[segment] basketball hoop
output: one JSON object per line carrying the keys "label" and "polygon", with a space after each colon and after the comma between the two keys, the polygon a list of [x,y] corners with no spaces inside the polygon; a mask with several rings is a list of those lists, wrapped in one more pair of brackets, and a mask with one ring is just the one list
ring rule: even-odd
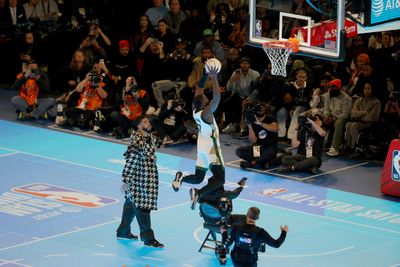
{"label": "basketball hoop", "polygon": [[271,70],[272,75],[276,75],[286,77],[286,66],[288,59],[289,55],[294,52],[294,53],[298,52],[299,48],[299,40],[295,38],[289,38],[289,41],[272,41],[263,43],[262,47],[265,52],[268,56],[272,65],[272,72]]}

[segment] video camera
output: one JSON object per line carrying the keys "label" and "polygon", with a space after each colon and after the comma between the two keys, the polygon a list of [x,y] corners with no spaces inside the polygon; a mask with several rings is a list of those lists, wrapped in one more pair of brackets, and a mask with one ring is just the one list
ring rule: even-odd
{"label": "video camera", "polygon": [[244,117],[247,124],[255,123],[257,114],[259,114],[263,109],[263,103],[259,102],[256,102],[258,103],[248,105],[244,113]]}

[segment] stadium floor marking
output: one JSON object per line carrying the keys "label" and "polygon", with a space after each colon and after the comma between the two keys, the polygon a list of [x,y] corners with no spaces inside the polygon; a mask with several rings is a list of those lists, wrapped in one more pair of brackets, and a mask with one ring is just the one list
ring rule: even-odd
{"label": "stadium floor marking", "polygon": [[0,158],[9,156],[14,155],[19,153],[17,152],[13,152],[9,153],[0,155]]}
{"label": "stadium floor marking", "polygon": [[[358,167],[369,164],[367,163],[369,162],[365,162],[357,164],[337,169],[330,171],[323,172],[318,174],[308,176],[301,178],[288,175],[286,175],[274,172],[272,171],[277,169],[279,168],[274,168],[266,170],[262,170],[253,168],[248,168],[245,170],[250,170],[254,172],[266,174],[270,174],[271,175],[298,181],[304,181],[308,179],[317,177],[322,176],[326,174],[329,174],[338,172]],[[235,163],[242,160],[236,160],[225,163],[225,165],[237,168],[241,167],[233,163]]]}
{"label": "stadium floor marking", "polygon": [[[335,220],[339,222],[346,222],[348,223],[371,228],[381,230],[398,234],[400,234],[400,231],[396,231],[388,229],[357,223],[352,222],[341,219],[338,219],[325,216],[322,216],[314,214],[302,212],[294,209],[289,209],[284,207],[271,205],[266,203],[258,202],[246,199],[241,199],[243,200],[255,203],[262,204],[274,207],[297,212],[304,214],[307,214],[321,217],[325,218],[329,218],[333,220]],[[64,160],[57,159],[32,153],[29,153],[21,151],[13,150],[20,153],[39,157],[43,158],[71,164],[83,167],[91,168],[92,169],[99,170],[115,174],[120,174],[120,172],[114,171],[107,169],[100,168],[88,165],[72,162]],[[170,184],[171,183],[167,182],[160,181],[160,183],[166,184]],[[0,149],[6,149],[11,151],[11,149],[2,147],[0,147]],[[185,202],[180,204],[178,205],[181,205],[189,202]],[[2,248],[4,249],[0,249],[0,251],[1,251],[6,248]],[[35,240],[33,241],[28,241],[31,242],[35,242]],[[85,229],[87,228],[82,228]]]}
{"label": "stadium floor marking", "polygon": [[54,130],[63,132],[70,133],[77,135],[88,137],[90,137],[102,140],[109,141],[122,144],[128,144],[129,142],[129,138],[119,139],[112,138],[108,137],[104,137],[100,135],[93,133],[97,133],[95,131],[81,132],[64,128],[61,127],[56,125],[50,125],[46,127]]}
{"label": "stadium floor marking", "polygon": [[350,246],[345,248],[335,250],[318,253],[311,254],[295,255],[277,255],[259,254],[259,258],[261,255],[261,257],[278,258],[296,258],[309,257],[313,257],[320,256],[337,254],[342,252],[350,250],[355,248],[354,246]]}
{"label": "stadium floor marking", "polygon": [[291,211],[298,213],[326,219],[334,221],[347,223],[350,224],[364,227],[382,231],[392,233],[399,234],[400,236],[400,231],[396,231],[391,229],[384,228],[366,224],[349,221],[348,221],[344,219],[340,219],[323,215],[309,213],[302,211],[294,209],[292,209],[280,206],[275,206],[271,204],[249,200],[250,199],[237,198],[237,199],[263,205],[281,209]]}
{"label": "stadium floor marking", "polygon": [[[0,251],[3,251],[27,245],[41,241],[49,240],[55,238],[62,236],[68,235],[74,233],[87,230],[92,229],[106,225],[118,222],[122,219],[118,218],[110,221],[98,224],[93,225],[75,230],[70,231],[50,236],[47,237],[29,241],[8,247],[0,248]],[[158,209],[158,210],[152,212],[156,213],[173,208],[175,208],[181,206],[186,205],[190,202],[187,201],[185,202],[174,205]],[[1,262],[0,265],[1,267]]]}

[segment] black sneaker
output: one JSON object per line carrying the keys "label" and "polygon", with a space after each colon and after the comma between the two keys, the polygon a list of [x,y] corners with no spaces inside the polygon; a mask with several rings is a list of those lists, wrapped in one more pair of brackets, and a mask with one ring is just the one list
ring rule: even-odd
{"label": "black sneaker", "polygon": [[192,203],[191,205],[191,209],[194,210],[195,210],[197,202],[199,197],[198,190],[194,188],[191,188],[190,191],[190,195]]}
{"label": "black sneaker", "polygon": [[238,184],[240,187],[244,187],[246,183],[247,178],[245,177],[243,177],[238,183]]}
{"label": "black sneaker", "polygon": [[283,166],[279,167],[276,171],[276,173],[280,173],[280,174],[284,173],[291,172],[293,171],[291,166]]}
{"label": "black sneaker", "polygon": [[240,167],[244,169],[249,168],[251,164],[249,163],[251,162],[245,161],[240,161]]}
{"label": "black sneaker", "polygon": [[131,233],[130,232],[127,236],[119,235],[117,233],[117,238],[119,239],[134,240],[135,240],[135,241],[139,239],[139,237],[135,235],[134,235]]}
{"label": "black sneaker", "polygon": [[176,192],[179,191],[180,187],[181,187],[182,179],[183,175],[182,172],[178,171],[175,176],[175,178],[172,183],[173,190]]}
{"label": "black sneaker", "polygon": [[144,245],[149,247],[160,248],[164,248],[164,245],[160,243],[160,242],[155,239],[152,240],[143,242],[145,243],[144,244]]}

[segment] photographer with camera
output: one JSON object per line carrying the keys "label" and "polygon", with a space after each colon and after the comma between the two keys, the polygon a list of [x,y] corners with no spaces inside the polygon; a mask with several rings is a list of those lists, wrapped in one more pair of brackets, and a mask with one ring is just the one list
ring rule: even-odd
{"label": "photographer with camera", "polygon": [[114,129],[111,135],[114,135],[116,138],[121,139],[128,135],[128,132],[130,128],[134,127],[134,121],[141,116],[144,115],[149,105],[149,99],[148,95],[146,91],[138,88],[136,80],[133,76],[128,76],[125,81],[125,86],[122,91],[122,102],[120,107],[120,111],[113,111],[111,114],[111,119],[114,125]]}
{"label": "photographer with camera", "polygon": [[101,70],[99,64],[94,64],[93,68],[80,83],[76,86],[75,91],[79,93],[80,97],[78,101],[78,106],[74,107],[67,108],[64,112],[66,119],[67,126],[78,126],[84,129],[84,128],[93,127],[95,118],[95,112],[105,105],[104,103],[109,93],[106,90],[106,85],[103,81],[103,77],[101,75]]}
{"label": "photographer with camera", "polygon": [[322,163],[322,155],[324,140],[326,132],[322,127],[322,115],[318,114],[313,115],[309,113],[305,116],[301,115],[298,118],[298,127],[297,138],[300,142],[298,147],[297,154],[289,156],[284,156],[281,160],[282,166],[277,169],[277,173],[281,173],[295,171],[308,171],[314,174],[316,174]]}
{"label": "photographer with camera", "polygon": [[277,137],[278,125],[275,118],[268,109],[267,105],[261,102],[255,102],[248,105],[245,111],[245,121],[249,130],[248,139],[251,145],[244,146],[237,148],[235,152],[238,157],[244,160],[240,162],[240,168],[259,167],[264,167],[270,164],[270,161],[275,158],[278,151],[277,142]]}
{"label": "photographer with camera", "polygon": [[109,38],[104,33],[100,28],[100,24],[98,20],[88,21],[89,26],[89,30],[88,34],[82,41],[79,47],[80,49],[84,50],[87,55],[92,59],[92,62],[101,59],[108,59],[106,48],[107,49],[111,47],[111,42]]}
{"label": "photographer with camera", "polygon": [[185,104],[184,100],[171,98],[165,103],[161,106],[161,111],[158,116],[158,120],[154,122],[153,121],[154,127],[161,139],[162,137],[164,145],[170,144],[179,140],[186,134],[187,130],[185,123],[186,117]]}
{"label": "photographer with camera", "polygon": [[246,223],[240,225],[236,225],[231,228],[232,229],[223,235],[226,237],[224,244],[228,249],[234,242],[234,247],[231,252],[231,257],[234,267],[256,267],[258,259],[258,251],[264,252],[263,243],[275,248],[279,248],[285,240],[288,230],[288,226],[284,225],[280,226],[281,233],[278,239],[272,238],[269,233],[260,227],[256,226],[256,222],[259,218],[260,214],[259,208],[255,207],[250,207],[247,212]]}
{"label": "photographer with camera", "polygon": [[15,83],[14,88],[19,91],[18,96],[11,97],[11,102],[18,114],[18,119],[21,120],[27,118],[33,118],[37,119],[41,118],[46,119],[50,117],[54,118],[56,115],[56,100],[52,98],[47,98],[43,97],[44,94],[49,92],[50,85],[49,80],[46,74],[40,70],[36,61],[30,61],[26,70],[18,75]]}

